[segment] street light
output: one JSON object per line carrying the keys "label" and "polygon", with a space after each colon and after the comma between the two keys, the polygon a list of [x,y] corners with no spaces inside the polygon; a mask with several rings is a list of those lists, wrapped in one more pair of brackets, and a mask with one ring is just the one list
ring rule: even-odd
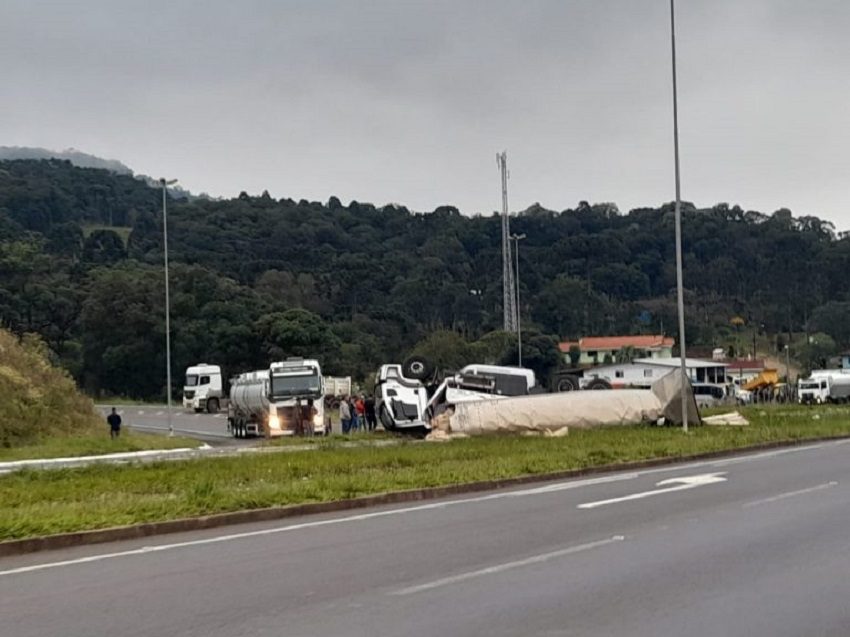
{"label": "street light", "polygon": [[683,423],[683,432],[688,433],[688,409],[687,392],[688,380],[686,364],[686,346],[684,312],[681,217],[680,172],[678,123],[677,86],[674,1],[670,0],[671,40],[673,115],[674,149],[675,184],[675,233],[676,255],[677,301],[680,345],[681,395],[681,407]]}
{"label": "street light", "polygon": [[515,281],[516,287],[517,328],[518,348],[518,366],[522,367],[522,348],[521,325],[520,285],[519,256],[519,251],[518,247],[519,241],[526,238],[526,234],[511,234],[510,239],[514,241],[514,248],[516,263],[515,269],[516,273]]}
{"label": "street light", "polygon": [[177,179],[167,180],[161,177],[159,181],[162,188],[162,207],[163,219],[164,253],[165,293],[166,348],[166,354],[167,362],[166,366],[167,380],[167,411],[168,433],[169,437],[173,437],[174,433],[172,419],[171,390],[172,392],[171,369],[170,324],[170,303],[169,280],[168,243],[167,220],[167,187],[177,183]]}

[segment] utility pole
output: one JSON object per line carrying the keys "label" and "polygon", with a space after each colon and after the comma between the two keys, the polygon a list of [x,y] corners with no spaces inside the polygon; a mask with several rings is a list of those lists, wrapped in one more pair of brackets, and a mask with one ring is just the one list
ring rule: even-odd
{"label": "utility pole", "polygon": [[162,189],[162,202],[163,224],[164,246],[164,267],[165,289],[166,355],[167,401],[167,412],[168,434],[171,438],[174,434],[172,416],[172,395],[170,331],[170,301],[169,278],[168,243],[167,220],[167,187],[176,183],[177,179],[167,180],[161,177],[160,182]]}
{"label": "utility pole", "polygon": [[518,366],[522,368],[522,346],[521,323],[520,285],[519,254],[519,241],[526,238],[526,234],[511,234],[510,239],[514,241],[514,248],[516,263],[516,277],[515,281],[516,289],[516,326],[518,349]]}
{"label": "utility pole", "polygon": [[510,333],[517,329],[517,315],[515,303],[515,289],[513,273],[513,266],[511,257],[510,234],[510,224],[508,208],[507,181],[509,177],[506,160],[506,150],[496,155],[497,162],[501,177],[502,203],[502,254],[503,276],[503,330]]}
{"label": "utility pole", "polygon": [[670,0],[671,40],[673,116],[675,180],[675,234],[676,254],[677,302],[680,346],[681,378],[682,383],[681,394],[681,407],[683,423],[683,432],[688,433],[688,410],[687,389],[689,385],[686,364],[686,343],[684,313],[681,214],[680,171],[678,123],[677,86],[674,0]]}

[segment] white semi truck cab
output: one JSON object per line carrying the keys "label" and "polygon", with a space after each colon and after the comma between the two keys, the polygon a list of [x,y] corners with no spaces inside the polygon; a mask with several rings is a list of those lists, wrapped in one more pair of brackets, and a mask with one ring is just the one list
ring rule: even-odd
{"label": "white semi truck cab", "polygon": [[[240,438],[250,436],[264,435],[268,437],[277,437],[297,434],[299,421],[307,430],[317,434],[325,434],[324,407],[324,384],[319,361],[311,359],[291,358],[284,361],[271,363],[269,369],[242,374],[231,381],[228,422],[232,435]],[[312,414],[309,409],[311,401],[313,409]]]}
{"label": "white semi truck cab", "polygon": [[186,369],[183,391],[183,405],[185,409],[192,409],[196,412],[204,412],[215,413],[219,411],[223,394],[222,374],[220,366],[202,363],[197,365],[191,366]]}
{"label": "white semi truck cab", "polygon": [[850,372],[846,370],[813,370],[809,378],[798,380],[798,402],[803,404],[844,403],[850,401]]}

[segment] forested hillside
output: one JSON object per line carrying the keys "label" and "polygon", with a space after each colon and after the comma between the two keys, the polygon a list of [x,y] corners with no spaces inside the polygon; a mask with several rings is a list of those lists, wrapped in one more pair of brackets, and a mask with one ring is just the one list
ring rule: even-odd
{"label": "forested hillside", "polygon": [[[328,372],[363,377],[382,363],[399,359],[430,333],[447,329],[459,336],[437,335],[456,350],[498,329],[501,322],[500,221],[496,215],[469,216],[448,205],[427,213],[330,198],[326,204],[243,194],[234,200],[169,201],[169,250],[172,267],[172,320],[175,374],[194,361],[221,363],[231,372],[266,364],[271,356],[318,354]],[[151,398],[164,392],[164,292],[162,272],[161,192],[130,176],[74,167],[68,161],[0,161],[0,323],[16,333],[39,332],[56,356],[88,390]],[[761,333],[826,332],[818,339],[824,354],[848,345],[850,239],[836,235],[832,224],[813,217],[794,218],[787,209],[765,214],[723,204],[707,209],[684,208],[685,278],[689,341],[708,346],[736,343],[729,319],[738,316]],[[556,339],[610,333],[675,332],[675,272],[672,205],[620,213],[613,204],[580,204],[559,212],[533,206],[512,219],[512,230],[526,234],[520,257],[523,326],[549,366]]]}

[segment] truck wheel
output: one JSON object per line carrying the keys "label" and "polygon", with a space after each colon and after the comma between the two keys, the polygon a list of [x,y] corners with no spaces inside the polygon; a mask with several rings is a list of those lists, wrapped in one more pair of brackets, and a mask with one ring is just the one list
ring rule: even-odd
{"label": "truck wheel", "polygon": [[588,383],[586,387],[589,390],[608,390],[612,389],[611,383],[604,379],[600,378],[595,378]]}
{"label": "truck wheel", "polygon": [[557,380],[555,388],[557,392],[564,392],[575,391],[579,389],[579,382],[578,377],[571,375],[567,375]]}
{"label": "truck wheel", "polygon": [[432,377],[434,373],[434,365],[424,357],[418,356],[413,356],[406,359],[402,366],[402,373],[405,377],[422,381]]}
{"label": "truck wheel", "polygon": [[390,415],[386,404],[382,403],[379,410],[379,420],[383,426],[386,431],[393,431],[396,429],[394,421]]}
{"label": "truck wheel", "polygon": [[219,400],[216,398],[209,398],[206,403],[206,409],[208,413],[214,414],[218,412],[220,407]]}

